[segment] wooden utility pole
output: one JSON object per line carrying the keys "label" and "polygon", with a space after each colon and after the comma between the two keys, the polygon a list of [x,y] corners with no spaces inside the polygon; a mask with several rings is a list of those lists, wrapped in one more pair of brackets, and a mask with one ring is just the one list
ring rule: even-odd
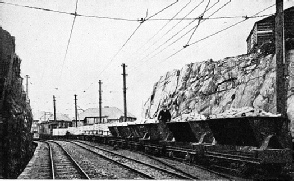
{"label": "wooden utility pole", "polygon": [[75,99],[75,122],[77,128],[77,97],[76,99],[77,95],[75,93],[74,97],[75,97],[74,101]]}
{"label": "wooden utility pole", "polygon": [[276,89],[277,97],[276,95],[277,109],[277,113],[281,113],[282,117],[287,117],[287,93],[286,80],[285,73],[286,73],[284,45],[284,19],[283,4],[283,0],[276,0],[276,6],[275,27],[275,43],[276,63]]}
{"label": "wooden utility pole", "polygon": [[126,77],[127,73],[126,75],[125,70],[126,65],[124,63],[122,64],[123,70],[123,75],[122,73],[123,77],[123,91],[124,105],[124,120],[126,123],[127,119],[127,110],[126,95]]}
{"label": "wooden utility pole", "polygon": [[28,80],[30,78],[29,75],[26,75],[26,99],[28,102],[29,98],[29,87],[28,89],[29,85]]}
{"label": "wooden utility pole", "polygon": [[56,100],[54,94],[53,96],[53,100],[54,114],[54,122],[56,122]]}
{"label": "wooden utility pole", "polygon": [[102,82],[103,81],[99,80],[99,111],[100,123],[102,123],[102,93],[101,86]]}

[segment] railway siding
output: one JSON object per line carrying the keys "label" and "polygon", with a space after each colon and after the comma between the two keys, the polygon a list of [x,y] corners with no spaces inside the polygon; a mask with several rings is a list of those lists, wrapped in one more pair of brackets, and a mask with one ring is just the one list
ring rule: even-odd
{"label": "railway siding", "polygon": [[[113,150],[113,151],[131,158],[135,159],[151,164],[156,165],[162,168],[167,169],[167,165],[169,165],[174,168],[170,170],[178,169],[181,170],[186,173],[194,176],[201,180],[231,180],[227,178],[229,177],[224,177],[218,174],[212,172],[206,169],[204,169],[194,165],[189,165],[185,163],[182,163],[176,160],[173,160],[160,157],[156,157],[156,159],[152,159],[154,157],[149,155],[147,156],[144,154],[123,149],[119,149],[117,150]],[[80,142],[96,146],[98,146],[105,149],[111,149],[113,148],[109,146],[87,141],[78,141]],[[161,164],[164,163],[166,164]]]}
{"label": "railway siding", "polygon": [[125,168],[119,166],[115,164],[114,163],[99,157],[95,154],[88,151],[78,146],[71,143],[66,142],[58,141],[71,155],[84,169],[92,179],[143,179],[145,178],[136,173],[131,172]]}

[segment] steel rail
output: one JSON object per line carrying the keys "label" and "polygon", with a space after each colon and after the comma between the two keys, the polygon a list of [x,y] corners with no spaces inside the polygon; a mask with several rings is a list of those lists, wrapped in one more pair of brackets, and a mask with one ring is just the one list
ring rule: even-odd
{"label": "steel rail", "polygon": [[55,143],[57,145],[63,150],[65,154],[70,160],[76,168],[79,168],[77,169],[81,172],[85,179],[90,179],[90,177],[88,175],[80,166],[76,161],[77,160],[74,160],[70,154],[57,142],[52,140],[49,142]]}
{"label": "steel rail", "polygon": [[140,175],[142,175],[148,179],[156,179],[152,177],[147,174],[144,173],[128,166],[121,163],[117,161],[107,157],[94,151],[87,148],[71,141],[67,141],[78,146],[90,152],[96,154],[94,155],[98,155],[98,156],[103,158],[104,159],[115,163],[118,164],[118,165],[128,169]]}
{"label": "steel rail", "polygon": [[[125,156],[102,148],[100,148],[96,146],[88,144],[83,142],[78,141],[76,141],[80,143],[94,148],[100,150],[110,153],[116,156],[122,157],[122,158],[130,160],[135,162],[141,164],[145,165],[154,169],[162,171],[162,172],[170,174],[182,179],[198,179],[200,178],[190,175],[189,175],[186,173],[183,174],[181,171],[181,174],[176,173],[153,165],[131,158]],[[85,147],[76,143],[71,141],[71,143],[73,143],[90,151],[92,151]],[[97,154],[99,153],[93,152]],[[173,168],[172,168],[172,169],[176,170]]]}
{"label": "steel rail", "polygon": [[[184,159],[176,158],[171,159],[171,158],[164,156],[162,156],[162,158],[171,160],[175,160],[179,161],[184,164],[186,165],[193,166],[200,169],[213,173],[219,176],[223,177],[227,179],[232,180],[241,179],[239,178],[230,176],[226,174],[212,170],[210,169],[196,164],[184,162]],[[166,164],[168,167],[168,165],[172,167],[172,165],[170,165],[167,163],[153,156],[147,154],[143,152],[140,152],[140,154],[142,154],[155,160],[163,164]]]}
{"label": "steel rail", "polygon": [[50,143],[49,143],[46,141],[47,144],[49,149],[49,155],[50,163],[50,167],[52,179],[55,179],[55,172],[54,167],[53,154],[52,147],[51,149]]}

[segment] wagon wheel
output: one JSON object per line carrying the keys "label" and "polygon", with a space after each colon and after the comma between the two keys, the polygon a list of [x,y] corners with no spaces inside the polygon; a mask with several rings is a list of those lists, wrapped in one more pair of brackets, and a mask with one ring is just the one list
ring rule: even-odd
{"label": "wagon wheel", "polygon": [[138,147],[135,143],[134,148],[134,150],[137,151],[138,149]]}
{"label": "wagon wheel", "polygon": [[191,155],[188,151],[185,156],[185,161],[189,161],[187,162],[191,163]]}
{"label": "wagon wheel", "polygon": [[149,152],[149,147],[145,146],[144,148],[144,152],[147,153]]}
{"label": "wagon wheel", "polygon": [[174,154],[173,151],[170,151],[168,154],[168,155],[170,158],[174,158]]}

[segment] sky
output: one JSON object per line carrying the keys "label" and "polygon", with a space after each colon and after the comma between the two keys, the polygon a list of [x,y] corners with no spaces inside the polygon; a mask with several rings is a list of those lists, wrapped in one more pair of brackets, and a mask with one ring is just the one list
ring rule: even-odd
{"label": "sky", "polygon": [[[123,110],[123,88],[122,63],[126,63],[127,105],[127,110],[140,119],[143,105],[150,96],[155,82],[167,72],[176,69],[181,69],[185,64],[203,61],[210,59],[217,60],[246,53],[246,39],[255,22],[275,12],[274,0],[152,0],[62,0],[1,0],[0,7],[0,26],[16,38],[16,54],[22,59],[21,70],[21,76],[29,75],[29,96],[35,119],[39,118],[38,111],[53,112],[53,95],[55,95],[57,112],[67,114],[74,118],[74,97],[76,93],[78,107],[80,111],[90,108],[99,108],[99,80],[102,80],[102,106],[113,106]],[[284,0],[284,9],[294,6],[294,0]],[[254,15],[259,17],[250,18],[230,28],[215,34],[217,32]],[[35,7],[48,9],[56,11],[46,11],[27,7]],[[82,16],[73,17],[77,5],[76,13]],[[193,19],[202,15],[204,19]],[[266,10],[257,15],[255,14],[265,9]],[[147,21],[140,22],[141,17]],[[186,48],[182,47],[188,44]]]}

